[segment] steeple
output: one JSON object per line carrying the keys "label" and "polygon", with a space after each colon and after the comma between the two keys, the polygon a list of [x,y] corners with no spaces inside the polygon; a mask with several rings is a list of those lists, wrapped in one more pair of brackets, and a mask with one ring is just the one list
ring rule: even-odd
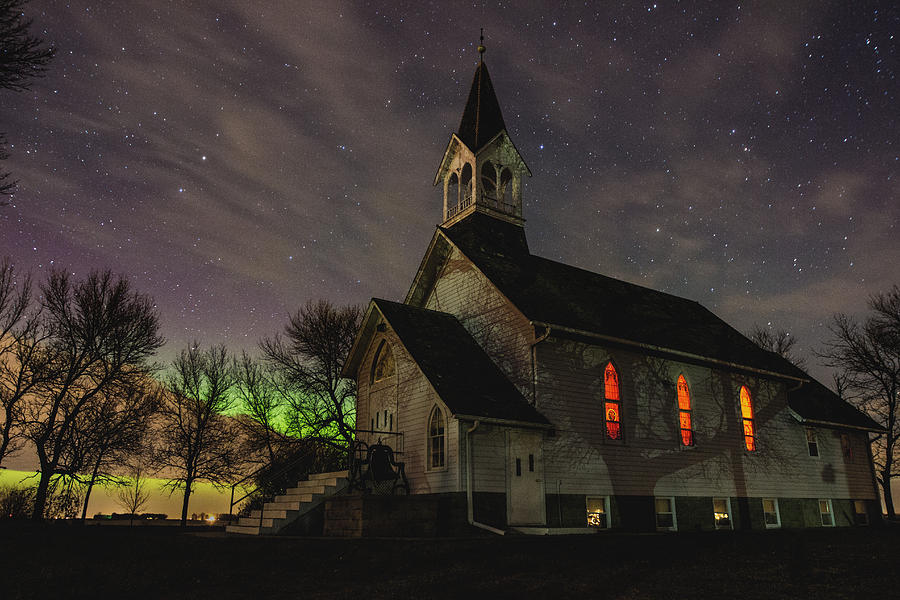
{"label": "steeple", "polygon": [[477,211],[520,225],[524,223],[522,212],[522,176],[531,174],[508,135],[500,106],[484,60],[483,34],[478,49],[480,56],[458,130],[451,138],[433,184],[443,183],[444,193],[443,225],[448,226]]}

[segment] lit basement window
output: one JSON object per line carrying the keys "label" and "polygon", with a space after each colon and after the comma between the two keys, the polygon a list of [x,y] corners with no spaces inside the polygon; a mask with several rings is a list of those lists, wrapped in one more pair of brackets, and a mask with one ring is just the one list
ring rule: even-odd
{"label": "lit basement window", "polygon": [[869,521],[867,509],[865,501],[857,500],[853,502],[854,506],[854,521],[856,525],[868,525]]}
{"label": "lit basement window", "polygon": [[592,528],[609,529],[609,510],[608,506],[609,502],[608,497],[586,497],[587,517],[587,526]]}
{"label": "lit basement window", "polygon": [[730,498],[714,498],[713,501],[714,515],[715,529],[733,529],[730,511]]}

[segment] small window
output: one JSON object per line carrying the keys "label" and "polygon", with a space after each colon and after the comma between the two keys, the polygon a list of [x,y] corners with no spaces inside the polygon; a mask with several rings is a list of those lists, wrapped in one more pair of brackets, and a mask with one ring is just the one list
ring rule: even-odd
{"label": "small window", "polygon": [[746,386],[742,386],[740,392],[740,402],[742,418],[742,425],[744,437],[744,442],[746,450],[751,451],[755,451],[757,447],[756,444],[756,433],[754,423],[754,414],[751,396],[749,391]]}
{"label": "small window", "polygon": [[619,383],[617,373],[612,363],[608,363],[605,368],[604,375],[604,398],[605,396],[604,416],[606,432],[606,437],[611,440],[621,440],[620,406]]}
{"label": "small window", "polygon": [[677,527],[674,498],[669,497],[667,498],[655,498],[656,525],[657,529],[675,531]]}
{"label": "small window", "polygon": [[592,528],[605,529],[609,529],[609,501],[608,497],[586,497],[587,513],[587,526]]}
{"label": "small window", "polygon": [[443,416],[441,411],[438,407],[434,407],[429,421],[428,440],[428,460],[427,464],[429,469],[436,469],[443,468],[445,463],[445,429]]}
{"label": "small window", "polygon": [[683,375],[679,375],[677,382],[677,397],[679,416],[679,420],[681,444],[684,446],[692,446],[694,443],[692,425],[692,417],[690,392],[686,381]]}
{"label": "small window", "polygon": [[857,525],[869,525],[869,520],[866,502],[859,500],[853,501],[854,509],[854,523]]}
{"label": "small window", "polygon": [[384,341],[382,341],[376,353],[373,363],[371,382],[374,383],[387,379],[395,374],[395,365],[393,356],[389,345]]}
{"label": "small window", "polygon": [[714,520],[716,530],[729,530],[733,528],[731,515],[730,498],[713,498]]}
{"label": "small window", "polygon": [[822,527],[833,527],[835,524],[832,507],[832,503],[830,499],[819,499],[819,509]]}
{"label": "small window", "polygon": [[781,526],[779,508],[777,499],[763,499],[762,501],[764,513],[764,519],[766,528],[778,528]]}
{"label": "small window", "polygon": [[806,435],[809,457],[818,457],[819,455],[816,430],[812,428],[806,428]]}
{"label": "small window", "polygon": [[841,433],[840,436],[841,447],[843,459],[847,462],[853,462],[853,455],[851,441],[849,434],[845,433]]}

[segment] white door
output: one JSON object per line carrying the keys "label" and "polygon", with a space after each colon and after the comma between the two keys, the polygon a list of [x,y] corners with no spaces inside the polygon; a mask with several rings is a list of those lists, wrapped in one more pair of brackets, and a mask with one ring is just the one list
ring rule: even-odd
{"label": "white door", "polygon": [[543,476],[542,433],[518,430],[507,430],[507,504],[508,524],[513,525],[542,525],[546,524],[545,513],[545,502]]}

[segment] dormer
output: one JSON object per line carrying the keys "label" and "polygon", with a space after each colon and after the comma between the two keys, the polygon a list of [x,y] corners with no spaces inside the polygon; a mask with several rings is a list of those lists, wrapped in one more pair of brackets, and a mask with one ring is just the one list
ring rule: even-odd
{"label": "dormer", "polygon": [[531,176],[530,171],[509,137],[487,68],[483,60],[484,46],[478,46],[483,58],[477,67],[458,131],[452,135],[433,185],[443,184],[443,226],[448,226],[477,211],[520,225],[524,224],[523,211],[523,175]]}

